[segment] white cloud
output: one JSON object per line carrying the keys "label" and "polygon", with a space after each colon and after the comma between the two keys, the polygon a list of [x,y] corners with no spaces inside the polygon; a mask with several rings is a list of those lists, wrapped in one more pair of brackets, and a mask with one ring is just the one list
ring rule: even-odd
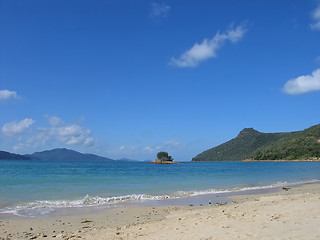
{"label": "white cloud", "polygon": [[44,146],[50,137],[47,133],[46,131],[42,131],[42,129],[38,129],[38,133],[28,138],[26,138],[20,137],[17,142],[15,146],[13,148],[15,153],[16,152],[23,152],[28,151],[29,153],[31,149],[36,149],[39,147],[40,147]]}
{"label": "white cloud", "polygon": [[11,91],[4,89],[5,90],[0,90],[0,101],[3,100],[7,100],[11,98],[15,99],[16,97],[17,99],[17,93],[15,91]]}
{"label": "white cloud", "polygon": [[18,133],[23,133],[30,125],[35,122],[31,119],[25,119],[19,122],[14,122],[8,123],[3,126],[2,131],[5,135],[11,136],[16,135],[17,137],[11,139],[14,143],[14,149],[21,151],[29,151],[32,149],[37,150],[40,148],[45,148],[60,147],[64,145],[71,146],[92,147],[95,143],[90,130],[83,127],[77,124],[64,124],[60,118],[56,116],[52,117],[46,116],[47,119],[50,124],[50,127],[39,127],[31,129],[28,135],[22,135],[17,135]]}
{"label": "white cloud", "polygon": [[120,151],[121,151],[125,150],[125,146],[123,145],[121,146],[120,147]]}
{"label": "white cloud", "polygon": [[49,140],[50,139],[54,138],[63,143],[69,145],[80,145],[89,146],[93,145],[94,140],[91,136],[91,131],[80,126],[81,125],[73,124],[64,124],[61,118],[57,116],[49,116],[47,115],[46,117],[50,125],[51,125],[50,128],[42,128],[38,130],[41,132],[45,131],[47,136],[49,136]]}
{"label": "white cloud", "polygon": [[306,75],[300,76],[294,79],[289,80],[285,85],[284,87],[284,91],[289,94],[296,95],[305,93],[313,91],[320,91],[320,68],[319,68],[314,71],[313,71],[311,75]]}
{"label": "white cloud", "polygon": [[224,33],[217,32],[215,36],[211,39],[205,39],[200,43],[195,43],[190,49],[185,52],[178,58],[171,58],[170,63],[172,65],[180,67],[194,67],[198,66],[200,62],[207,60],[207,59],[216,57],[217,50],[221,48],[226,41],[231,41],[229,42],[235,43],[239,41],[243,37],[247,30],[244,24],[235,27],[230,29]]}
{"label": "white cloud", "polygon": [[7,123],[2,127],[2,131],[5,135],[12,136],[10,135],[20,134],[26,131],[34,122],[34,120],[30,118],[25,118],[27,119],[22,120],[19,122],[13,122]]}
{"label": "white cloud", "polygon": [[314,23],[310,24],[311,29],[314,30],[320,30],[320,4],[312,13],[312,18],[314,21]]}
{"label": "white cloud", "polygon": [[170,6],[163,3],[152,3],[151,6],[152,7],[151,12],[151,16],[156,17],[167,17],[168,14],[171,8]]}
{"label": "white cloud", "polygon": [[66,125],[58,127],[53,127],[49,130],[49,134],[54,137],[57,137],[58,140],[68,145],[82,145],[89,146],[93,144],[93,139],[91,136],[91,131],[87,129],[85,129],[78,125],[74,124],[70,125]]}
{"label": "white cloud", "polygon": [[46,116],[47,119],[50,124],[50,125],[55,126],[57,126],[63,123],[61,119],[62,118],[60,118],[56,116]]}

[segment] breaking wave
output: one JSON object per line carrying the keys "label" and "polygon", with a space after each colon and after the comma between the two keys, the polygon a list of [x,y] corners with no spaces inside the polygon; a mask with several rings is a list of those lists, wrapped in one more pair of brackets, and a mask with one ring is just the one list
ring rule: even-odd
{"label": "breaking wave", "polygon": [[269,189],[282,187],[287,186],[291,186],[303,184],[315,183],[320,182],[320,180],[316,179],[318,180],[302,181],[293,183],[283,182],[279,182],[271,185],[263,186],[238,187],[226,189],[209,189],[201,191],[178,191],[174,193],[170,194],[160,195],[138,194],[134,194],[121,196],[105,197],[93,196],[85,195],[82,199],[76,200],[41,200],[30,202],[24,203],[14,207],[8,207],[4,209],[0,209],[0,214],[13,214],[19,216],[23,216],[32,217],[44,215],[48,214],[60,208],[77,208],[95,206],[112,206],[116,207],[117,204],[133,202],[138,202],[156,200],[160,201],[163,200],[183,198],[192,197],[201,195],[214,194],[230,194],[234,193],[236,194],[240,192],[249,191]]}

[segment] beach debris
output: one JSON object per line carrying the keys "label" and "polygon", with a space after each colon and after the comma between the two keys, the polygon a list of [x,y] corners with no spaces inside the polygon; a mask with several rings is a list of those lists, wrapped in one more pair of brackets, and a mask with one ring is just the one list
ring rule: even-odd
{"label": "beach debris", "polygon": [[228,204],[226,203],[228,202],[224,202],[224,203],[220,201],[217,203],[215,203],[219,206]]}
{"label": "beach debris", "polygon": [[90,223],[94,221],[88,220],[83,220],[85,221],[80,222],[84,224],[85,223]]}
{"label": "beach debris", "polygon": [[291,188],[284,187],[282,187],[283,190],[287,191]]}
{"label": "beach debris", "polygon": [[272,218],[271,221],[274,220],[276,220],[280,218],[282,216],[279,214],[274,214],[276,215],[272,215],[271,218]]}

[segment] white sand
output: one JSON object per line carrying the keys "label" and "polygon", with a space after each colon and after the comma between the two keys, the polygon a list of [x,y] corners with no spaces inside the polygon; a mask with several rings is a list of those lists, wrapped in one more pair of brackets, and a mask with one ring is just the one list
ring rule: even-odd
{"label": "white sand", "polygon": [[310,184],[275,193],[256,195],[241,195],[232,197],[236,202],[220,205],[209,205],[201,207],[145,207],[137,208],[131,207],[104,211],[92,214],[35,219],[0,216],[0,239],[104,239],[223,239],[320,239],[320,184]]}

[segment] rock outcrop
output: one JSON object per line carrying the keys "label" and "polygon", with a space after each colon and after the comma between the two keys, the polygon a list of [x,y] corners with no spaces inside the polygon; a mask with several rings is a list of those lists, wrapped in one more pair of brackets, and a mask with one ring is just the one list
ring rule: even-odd
{"label": "rock outcrop", "polygon": [[148,163],[151,164],[182,164],[179,162],[173,162],[173,160],[171,160],[168,158],[158,158],[152,162]]}
{"label": "rock outcrop", "polygon": [[181,164],[178,162],[173,162],[173,158],[166,152],[159,152],[157,155],[157,159],[152,162],[149,163],[151,164]]}

